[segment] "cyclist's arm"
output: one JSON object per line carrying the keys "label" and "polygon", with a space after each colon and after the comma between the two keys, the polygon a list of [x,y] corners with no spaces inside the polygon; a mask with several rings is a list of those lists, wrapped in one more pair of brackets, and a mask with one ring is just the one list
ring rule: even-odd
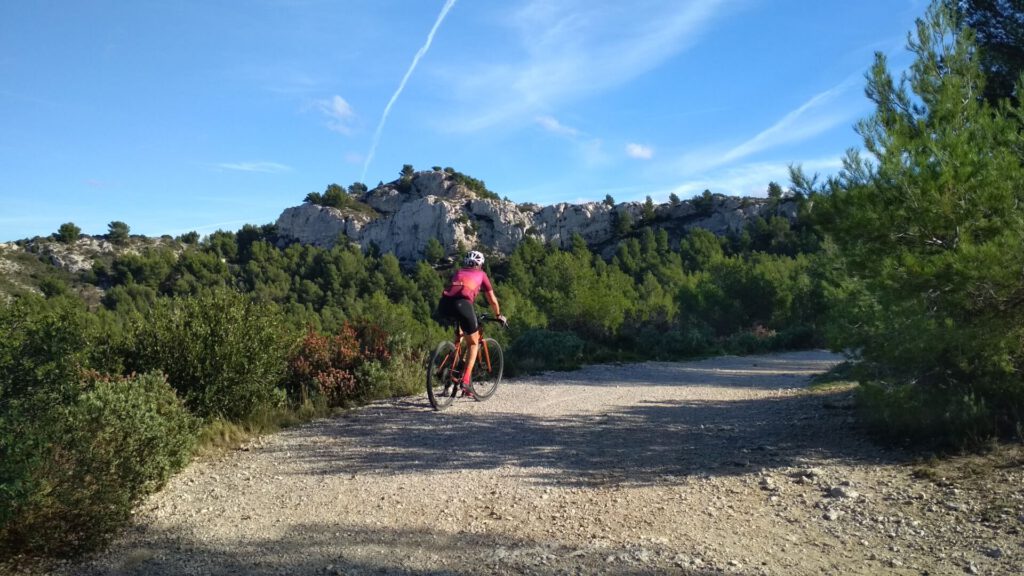
{"label": "cyclist's arm", "polygon": [[491,309],[496,317],[501,316],[499,303],[493,290],[485,291],[485,297]]}

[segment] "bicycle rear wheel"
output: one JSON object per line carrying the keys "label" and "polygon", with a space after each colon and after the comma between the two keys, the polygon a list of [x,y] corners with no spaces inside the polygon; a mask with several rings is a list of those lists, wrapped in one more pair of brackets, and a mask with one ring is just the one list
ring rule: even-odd
{"label": "bicycle rear wheel", "polygon": [[479,350],[472,377],[472,385],[474,398],[478,401],[485,401],[495,393],[501,381],[503,373],[503,352],[497,341],[492,338],[484,338]]}
{"label": "bicycle rear wheel", "polygon": [[426,385],[428,398],[432,407],[439,411],[448,407],[454,399],[455,387],[451,380],[451,372],[455,359],[455,346],[451,341],[441,342],[431,357],[427,367],[427,378]]}

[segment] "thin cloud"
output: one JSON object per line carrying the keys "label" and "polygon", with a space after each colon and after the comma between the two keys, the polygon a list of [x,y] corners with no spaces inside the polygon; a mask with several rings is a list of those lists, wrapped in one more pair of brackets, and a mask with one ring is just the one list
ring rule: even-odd
{"label": "thin cloud", "polygon": [[[667,198],[671,192],[684,199],[700,194],[705,190],[728,195],[764,197],[769,182],[777,182],[785,188],[789,183],[789,162],[757,162],[737,165],[688,179],[668,189],[657,193],[656,198]],[[809,174],[818,173],[829,175],[838,172],[842,166],[842,155],[838,154],[798,163]]]}
{"label": "thin cloud", "polygon": [[839,101],[840,97],[850,92],[856,83],[852,77],[831,88],[815,95],[795,109],[787,113],[768,128],[738,145],[725,150],[710,148],[693,152],[684,156],[678,166],[683,173],[698,173],[737,162],[758,153],[808,140],[842,124],[850,122],[857,112],[857,108]]}
{"label": "thin cloud", "polygon": [[334,95],[333,97],[327,100],[318,101],[316,104],[317,109],[328,118],[328,127],[333,131],[348,135],[352,134],[352,124],[356,117],[354,110],[348,102],[342,97],[338,95]]}
{"label": "thin cloud", "polygon": [[597,10],[586,0],[552,3],[545,0],[534,0],[503,18],[519,38],[521,47],[520,60],[500,62],[490,58],[485,62],[452,73],[453,90],[463,101],[459,108],[463,115],[446,123],[452,130],[467,131],[482,130],[508,121],[535,118],[539,110],[548,109],[621,85],[655,68],[692,45],[710,29],[710,21],[721,16],[729,4],[726,0],[699,0],[682,3],[672,0],[648,0],[639,6],[634,3],[613,4]]}
{"label": "thin cloud", "polygon": [[282,173],[291,171],[291,167],[283,164],[272,162],[236,162],[234,163],[221,163],[216,165],[219,169],[234,171],[264,173]]}
{"label": "thin cloud", "polygon": [[538,116],[535,122],[547,131],[557,135],[571,137],[577,137],[580,133],[579,129],[564,125],[555,118],[550,116]]}
{"label": "thin cloud", "polygon": [[387,104],[374,134],[371,146],[367,154],[360,180],[364,182],[367,169],[372,161],[388,116],[393,106],[404,89],[407,82],[420,60],[429,50],[436,32],[450,10],[457,0],[446,0],[442,9],[428,35],[424,45],[418,50],[395,92]]}
{"label": "thin cloud", "polygon": [[723,162],[730,162],[763,150],[790,143],[802,141],[819,134],[841,123],[849,120],[850,111],[822,110],[826,105],[851,88],[854,84],[848,79],[842,83],[814,96],[796,109],[788,113],[773,125],[742,144],[728,151],[723,157]]}
{"label": "thin cloud", "polygon": [[625,148],[626,154],[631,158],[647,160],[653,158],[654,152],[652,147],[636,143],[628,143]]}

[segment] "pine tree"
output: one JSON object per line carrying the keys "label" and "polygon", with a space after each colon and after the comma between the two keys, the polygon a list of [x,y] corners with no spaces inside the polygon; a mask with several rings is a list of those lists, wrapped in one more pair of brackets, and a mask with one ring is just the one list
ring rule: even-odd
{"label": "pine tree", "polygon": [[57,237],[60,242],[68,244],[74,243],[80,237],[81,229],[72,222],[68,222],[61,225],[58,230]]}
{"label": "pine tree", "polygon": [[1024,203],[1024,155],[1020,146],[1021,110],[1007,105],[995,110],[980,97],[986,84],[971,31],[958,29],[952,13],[936,0],[920,21],[908,47],[917,58],[898,84],[890,75],[885,56],[878,53],[868,79],[867,94],[877,107],[875,113],[856,126],[873,161],[868,163],[855,152],[848,154],[843,174],[831,184],[829,233],[850,276],[834,290],[841,295],[833,344],[856,349],[892,381],[905,383],[918,405],[935,407],[929,414],[915,414],[922,433],[982,434],[1013,429],[1024,410],[1024,381],[1019,367],[1024,366],[1024,287],[1019,280],[1024,264],[1024,222],[1020,208]]}

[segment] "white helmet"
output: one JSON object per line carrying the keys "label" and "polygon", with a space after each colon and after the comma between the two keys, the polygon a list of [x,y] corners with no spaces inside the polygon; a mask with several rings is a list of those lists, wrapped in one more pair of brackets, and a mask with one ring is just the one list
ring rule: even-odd
{"label": "white helmet", "polygon": [[463,262],[465,266],[482,266],[485,260],[484,256],[481,252],[477,251],[470,251],[465,257]]}

